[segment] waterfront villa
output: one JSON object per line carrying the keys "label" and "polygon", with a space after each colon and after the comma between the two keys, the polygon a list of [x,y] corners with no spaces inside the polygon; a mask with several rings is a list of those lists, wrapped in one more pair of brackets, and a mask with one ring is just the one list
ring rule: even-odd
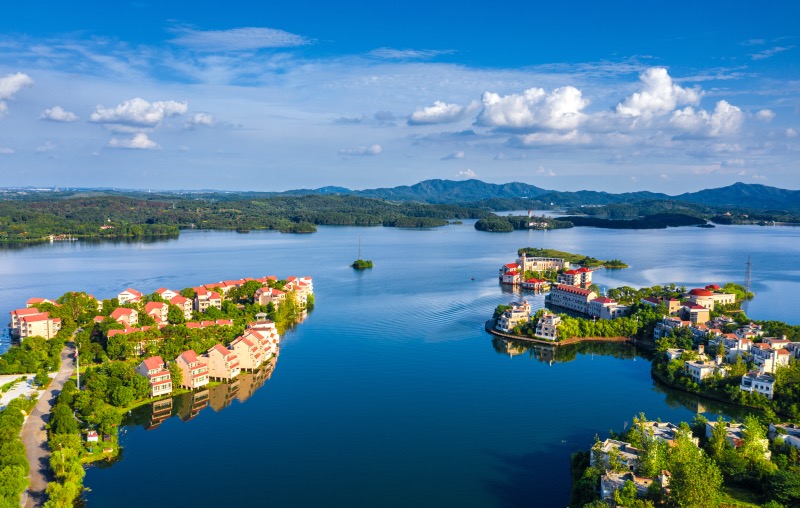
{"label": "waterfront villa", "polygon": [[[649,421],[640,423],[644,428],[648,438],[655,439],[666,443],[671,446],[675,446],[676,442],[677,434],[681,432],[678,426],[669,422]],[[691,440],[694,444],[699,446],[699,439],[693,436]]]}
{"label": "waterfront villa", "polygon": [[170,372],[165,367],[163,359],[159,356],[154,356],[144,360],[136,367],[136,372],[143,376],[147,377],[149,381],[151,391],[150,396],[155,397],[168,394],[172,392],[172,384]]}
{"label": "waterfront villa", "polygon": [[29,307],[34,307],[41,304],[51,304],[55,306],[59,306],[57,302],[44,298],[38,298],[34,297],[27,300],[26,307],[31,308]]}
{"label": "waterfront villa", "polygon": [[562,258],[558,258],[530,256],[523,252],[523,253],[517,260],[516,269],[522,272],[528,271],[533,272],[568,270],[570,269],[570,263]]}
{"label": "waterfront villa", "polygon": [[142,293],[137,290],[132,288],[128,288],[117,295],[118,302],[121,305],[128,303],[135,303],[140,301],[142,297]]}
{"label": "waterfront villa", "polygon": [[181,370],[183,375],[181,383],[181,387],[193,390],[199,388],[208,384],[209,380],[209,369],[207,365],[199,359],[196,353],[192,349],[182,353],[176,358],[176,362]]}
{"label": "waterfront villa", "polygon": [[771,424],[769,426],[768,436],[772,439],[797,449],[800,449],[800,425],[788,423],[786,424]]}
{"label": "waterfront villa", "polygon": [[741,391],[760,393],[769,399],[773,399],[775,379],[773,376],[757,371],[750,371],[743,376],[741,381],[740,388]]}
{"label": "waterfront villa", "polygon": [[545,312],[538,320],[536,325],[535,336],[541,338],[551,340],[557,340],[557,327],[561,322],[561,318],[554,314]]}
{"label": "waterfront villa", "polygon": [[647,494],[649,488],[655,481],[651,478],[641,477],[636,475],[632,472],[622,473],[616,473],[612,471],[607,471],[601,478],[601,497],[604,501],[613,502],[614,498],[614,492],[622,488],[626,482],[631,481],[634,485],[636,489],[636,494],[638,498]]}
{"label": "waterfront villa", "polygon": [[522,289],[531,290],[536,292],[540,292],[549,290],[550,286],[549,282],[543,279],[529,278],[529,279],[522,281],[521,284]]}
{"label": "waterfront villa", "polygon": [[180,294],[178,292],[162,287],[158,289],[154,292],[162,297],[165,301],[169,301]]}
{"label": "waterfront villa", "polygon": [[276,307],[280,305],[281,302],[285,301],[286,296],[286,292],[273,288],[263,287],[255,291],[254,300],[260,304],[265,306],[271,303]]}
{"label": "waterfront villa", "polygon": [[680,317],[684,320],[690,321],[694,325],[706,323],[710,319],[709,309],[701,305],[696,304],[689,301],[685,301],[679,311]]}
{"label": "waterfront villa", "polygon": [[[704,359],[697,360],[687,361],[684,364],[685,371],[689,377],[691,377],[693,381],[699,384],[705,379],[718,373],[724,377],[726,373],[726,370],[720,366],[720,364],[714,361],[708,361]],[[721,357],[719,359],[721,363]]]}
{"label": "waterfront villa", "polygon": [[523,300],[518,302],[510,302],[511,308],[504,311],[497,321],[496,328],[501,331],[508,333],[514,328],[522,323],[527,322],[530,317],[531,306],[527,300]]}
{"label": "waterfront villa", "polygon": [[710,288],[719,287],[714,285],[715,286],[707,286],[706,289],[700,288],[695,288],[689,291],[686,295],[687,299],[693,303],[704,307],[713,312],[715,305],[726,305],[735,303],[736,299],[734,294],[725,293],[718,291],[707,289]]}
{"label": "waterfront villa", "polygon": [[522,277],[518,271],[508,271],[501,276],[501,283],[508,285],[518,285],[521,283]]}
{"label": "waterfront villa", "polygon": [[774,374],[778,367],[783,367],[788,366],[791,355],[788,350],[784,348],[778,349],[774,349],[767,343],[761,343],[753,344],[751,351],[751,359],[759,367],[762,372]]}
{"label": "waterfront villa", "polygon": [[135,309],[123,307],[119,307],[111,313],[109,317],[122,324],[126,326],[132,326],[138,324],[138,313]]}
{"label": "waterfront villa", "polygon": [[548,296],[548,300],[550,304],[565,308],[579,313],[588,314],[589,302],[597,298],[597,294],[593,291],[569,285],[560,284],[553,286]]}
{"label": "waterfront villa", "polygon": [[588,314],[597,318],[610,320],[625,316],[629,307],[621,305],[613,299],[605,297],[599,297],[590,301],[588,305]]}
{"label": "waterfront villa", "polygon": [[605,468],[609,467],[609,455],[612,450],[616,450],[618,459],[632,472],[638,465],[640,461],[641,450],[633,447],[629,443],[612,439],[607,439],[604,441],[598,442],[590,449],[590,465],[594,467],[598,467],[598,462],[600,467]]}
{"label": "waterfront villa", "polygon": [[238,357],[236,354],[220,344],[217,344],[208,350],[201,358],[203,361],[207,362],[209,369],[209,376],[214,379],[225,380],[230,380],[236,378],[240,372],[240,365]]}
{"label": "waterfront villa", "polygon": [[657,340],[668,335],[670,331],[675,328],[690,326],[691,322],[682,320],[676,317],[666,317],[665,315],[661,322],[657,323],[654,329],[654,340]]}
{"label": "waterfront villa", "polygon": [[230,347],[236,354],[239,359],[241,369],[253,371],[259,368],[263,362],[265,358],[260,346],[249,339],[243,337],[239,337],[231,342]]}

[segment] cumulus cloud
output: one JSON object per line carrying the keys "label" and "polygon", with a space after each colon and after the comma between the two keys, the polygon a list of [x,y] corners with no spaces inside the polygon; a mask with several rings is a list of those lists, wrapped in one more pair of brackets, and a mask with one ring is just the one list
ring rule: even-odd
{"label": "cumulus cloud", "polygon": [[79,120],[78,116],[71,112],[65,110],[60,106],[54,106],[53,108],[49,108],[44,110],[40,115],[40,119],[58,122],[73,122]]}
{"label": "cumulus cloud", "polygon": [[125,132],[155,128],[166,118],[182,115],[187,112],[188,106],[187,102],[165,101],[149,102],[139,97],[125,101],[114,108],[106,108],[99,104],[89,118],[91,122],[99,123],[110,129]]}
{"label": "cumulus cloud", "polygon": [[160,147],[157,143],[149,139],[146,133],[141,132],[136,134],[130,139],[123,139],[113,138],[108,142],[107,147],[111,148],[134,149],[150,150],[159,149]]}
{"label": "cumulus cloud", "polygon": [[536,171],[537,175],[541,175],[553,177],[557,175],[556,174],[552,169],[548,169],[542,166],[539,166]]}
{"label": "cumulus cloud", "polygon": [[374,144],[370,146],[362,146],[355,148],[340,149],[338,152],[339,154],[351,156],[374,156],[379,155],[382,151],[382,147],[378,144]]}
{"label": "cumulus cloud", "polygon": [[670,121],[672,125],[689,132],[714,137],[729,135],[738,132],[743,122],[744,116],[740,108],[732,105],[726,101],[722,100],[717,102],[715,109],[712,113],[702,110],[696,110],[689,106],[681,110],[674,111]]}
{"label": "cumulus cloud", "polygon": [[462,106],[457,104],[451,104],[441,101],[435,101],[432,106],[420,108],[413,112],[410,116],[408,122],[411,125],[438,124],[450,123],[458,121],[462,119],[468,114],[478,109],[479,105],[476,100],[466,106]]}
{"label": "cumulus cloud", "polygon": [[787,128],[786,131],[786,137],[791,138],[797,137],[797,131],[793,128]]}
{"label": "cumulus cloud", "polygon": [[762,109],[755,114],[755,118],[761,121],[770,122],[776,115],[772,110],[768,109]]}
{"label": "cumulus cloud", "polygon": [[187,29],[176,30],[180,35],[170,41],[171,42],[191,50],[207,52],[219,52],[295,47],[311,44],[312,40],[302,36],[277,29],[257,27],[243,27],[226,30],[216,30],[206,31]]}
{"label": "cumulus cloud", "polygon": [[56,145],[50,141],[46,141],[45,143],[41,145],[36,148],[36,153],[45,153],[54,150],[56,147]]}
{"label": "cumulus cloud", "polygon": [[458,151],[452,152],[441,158],[441,160],[449,160],[464,159],[465,157],[465,152],[460,150]]}
{"label": "cumulus cloud", "polygon": [[466,178],[475,178],[477,175],[473,170],[468,168],[469,169],[458,171],[456,175],[457,177]]}
{"label": "cumulus cloud", "polygon": [[18,73],[14,74],[10,74],[4,77],[0,78],[0,116],[7,111],[7,100],[11,99],[23,88],[32,86],[34,82],[29,76],[23,73]]}
{"label": "cumulus cloud", "polygon": [[543,88],[530,88],[519,94],[513,94],[504,96],[491,92],[485,92],[482,97],[483,109],[478,117],[478,122],[483,125],[494,127],[519,129],[542,128],[563,130],[576,128],[582,123],[586,116],[582,111],[590,102],[582,97],[581,91],[571,85],[554,89],[549,95]]}
{"label": "cumulus cloud", "polygon": [[209,127],[214,125],[215,119],[213,115],[206,113],[196,113],[190,120],[185,123],[185,128],[189,129],[195,126],[207,126]]}
{"label": "cumulus cloud", "polygon": [[617,105],[616,110],[619,115],[647,120],[670,113],[679,105],[697,105],[702,94],[697,89],[685,88],[673,83],[672,79],[665,68],[648,68],[638,77],[642,83],[641,90],[631,95]]}
{"label": "cumulus cloud", "polygon": [[15,153],[15,152],[12,148],[8,147],[4,147],[0,146],[0,155],[10,155]]}

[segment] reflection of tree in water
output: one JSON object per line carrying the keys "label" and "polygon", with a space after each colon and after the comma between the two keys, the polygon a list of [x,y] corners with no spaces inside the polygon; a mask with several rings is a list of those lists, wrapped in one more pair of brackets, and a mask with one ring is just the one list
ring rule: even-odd
{"label": "reflection of tree in water", "polygon": [[634,359],[638,358],[651,359],[647,351],[639,349],[636,346],[624,343],[596,342],[585,342],[562,346],[549,346],[521,340],[506,339],[499,337],[492,337],[493,348],[499,354],[514,356],[525,354],[542,362],[549,363],[562,363],[575,360],[578,355],[587,355],[591,354],[605,356],[610,356],[621,359]]}
{"label": "reflection of tree in water", "polygon": [[703,413],[708,420],[715,421],[718,415],[724,416],[727,419],[733,418],[741,422],[745,415],[752,414],[752,411],[745,408],[706,398],[680,390],[672,388],[654,378],[653,385],[656,392],[664,394],[667,405],[672,408],[678,408],[682,407],[697,413]]}

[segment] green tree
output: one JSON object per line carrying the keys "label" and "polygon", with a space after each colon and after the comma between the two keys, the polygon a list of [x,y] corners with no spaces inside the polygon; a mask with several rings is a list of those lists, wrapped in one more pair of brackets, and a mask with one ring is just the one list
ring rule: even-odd
{"label": "green tree", "polygon": [[170,373],[173,390],[180,386],[183,380],[183,372],[179,366],[176,362],[170,362],[168,368]]}
{"label": "green tree", "polygon": [[682,508],[716,508],[718,497],[722,483],[722,475],[716,464],[699,448],[691,440],[689,432],[679,432],[676,441],[676,445],[670,450],[669,467],[671,474],[670,486],[671,490],[671,505]]}
{"label": "green tree", "polygon": [[72,434],[78,432],[78,424],[69,405],[62,403],[57,403],[51,412],[51,416],[49,422],[49,426],[52,433],[57,434]]}

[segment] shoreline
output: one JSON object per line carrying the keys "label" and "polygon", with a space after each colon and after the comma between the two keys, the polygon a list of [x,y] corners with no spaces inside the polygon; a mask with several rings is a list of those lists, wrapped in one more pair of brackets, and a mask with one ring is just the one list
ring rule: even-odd
{"label": "shoreline", "polygon": [[570,345],[585,342],[629,343],[630,344],[637,345],[637,340],[633,338],[620,336],[610,337],[599,337],[595,336],[589,337],[570,337],[561,341],[556,341],[525,336],[520,336],[497,331],[494,327],[496,320],[491,319],[486,321],[484,327],[487,332],[493,335],[503,338],[523,341],[545,345],[559,346],[564,345]]}

